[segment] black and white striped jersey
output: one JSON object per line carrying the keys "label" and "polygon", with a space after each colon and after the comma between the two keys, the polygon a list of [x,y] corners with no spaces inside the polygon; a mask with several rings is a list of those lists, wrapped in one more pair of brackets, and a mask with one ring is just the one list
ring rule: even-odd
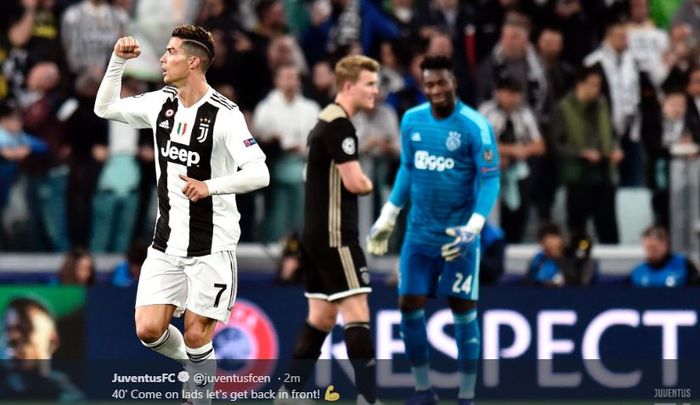
{"label": "black and white striped jersey", "polygon": [[195,202],[190,201],[182,192],[186,182],[179,178],[180,174],[202,181],[230,175],[247,163],[265,160],[265,156],[248,130],[243,115],[235,104],[210,87],[205,96],[190,107],[184,107],[178,98],[175,87],[164,87],[163,89],[119,100],[118,115],[113,118],[139,128],[152,128],[154,134],[158,203],[158,213],[153,243],[154,248],[175,256],[201,256],[224,250],[234,250],[240,236],[239,215],[234,194],[215,195]]}

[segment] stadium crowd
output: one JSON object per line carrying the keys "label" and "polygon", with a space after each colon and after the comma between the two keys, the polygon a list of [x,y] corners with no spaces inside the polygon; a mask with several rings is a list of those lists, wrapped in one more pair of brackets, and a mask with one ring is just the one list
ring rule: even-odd
{"label": "stadium crowd", "polygon": [[565,190],[566,229],[571,236],[585,232],[592,218],[597,242],[614,244],[620,241],[615,205],[616,192],[622,187],[649,188],[655,223],[668,229],[675,246],[689,246],[696,237],[691,218],[700,218],[700,160],[696,159],[700,138],[700,0],[143,0],[13,0],[0,2],[0,209],[3,219],[0,235],[0,251],[63,252],[80,245],[93,253],[126,252],[132,242],[151,239],[154,220],[154,154],[152,134],[100,119],[93,114],[95,94],[116,38],[133,34],[141,42],[143,54],[127,67],[123,98],[162,86],[159,58],[175,24],[200,24],[213,33],[217,56],[207,75],[210,84],[239,105],[268,158],[272,183],[267,189],[238,197],[243,242],[275,242],[297,230],[302,221],[306,137],[321,107],[334,99],[333,63],[346,54],[363,53],[377,58],[382,63],[380,104],[352,119],[358,129],[362,162],[377,187],[370,203],[377,214],[389,191],[399,163],[399,123],[405,110],[426,100],[421,90],[419,62],[426,54],[452,57],[459,82],[459,98],[486,115],[496,132],[502,161],[501,201],[492,221],[502,227],[507,243],[534,242],[534,233],[525,231],[550,222],[558,188]]}

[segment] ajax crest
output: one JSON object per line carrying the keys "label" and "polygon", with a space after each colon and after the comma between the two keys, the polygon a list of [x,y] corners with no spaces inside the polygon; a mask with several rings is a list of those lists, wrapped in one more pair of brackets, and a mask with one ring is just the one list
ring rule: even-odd
{"label": "ajax crest", "polygon": [[446,146],[449,151],[454,151],[460,147],[461,143],[461,136],[460,132],[450,131],[448,135],[448,137],[446,141]]}

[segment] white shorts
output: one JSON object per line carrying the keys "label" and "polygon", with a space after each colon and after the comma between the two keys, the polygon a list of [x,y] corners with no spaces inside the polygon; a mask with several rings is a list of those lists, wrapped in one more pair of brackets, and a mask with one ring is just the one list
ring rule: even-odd
{"label": "white shorts", "polygon": [[194,257],[181,257],[169,255],[149,246],[147,257],[142,267],[139,279],[135,307],[158,304],[170,304],[176,307],[174,317],[180,317],[185,310],[226,323],[229,317],[235,300],[237,287],[237,268],[234,251],[223,251],[204,256]]}

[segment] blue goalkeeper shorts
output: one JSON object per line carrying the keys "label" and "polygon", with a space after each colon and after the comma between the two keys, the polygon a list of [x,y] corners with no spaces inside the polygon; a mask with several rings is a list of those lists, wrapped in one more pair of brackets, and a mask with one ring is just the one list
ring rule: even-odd
{"label": "blue goalkeeper shorts", "polygon": [[402,247],[400,258],[399,281],[399,295],[441,296],[439,297],[451,296],[467,300],[478,301],[479,283],[480,240],[479,236],[471,245],[468,252],[450,263],[441,257],[441,246],[432,246],[410,242],[408,235]]}

